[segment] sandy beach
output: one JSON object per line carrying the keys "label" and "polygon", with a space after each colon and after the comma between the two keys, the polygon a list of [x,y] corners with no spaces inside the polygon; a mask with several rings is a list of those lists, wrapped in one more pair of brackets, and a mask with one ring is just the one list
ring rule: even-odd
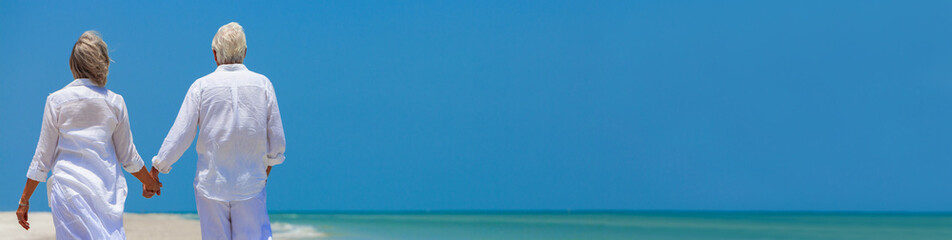
{"label": "sandy beach", "polygon": [[[126,213],[124,216],[124,226],[128,239],[201,239],[199,223],[197,220],[193,220],[185,219],[180,216],[167,214],[136,214]],[[29,214],[30,230],[24,230],[17,222],[16,216],[15,212],[0,212],[0,234],[2,234],[2,239],[25,240],[42,239],[55,239],[55,235],[51,213],[47,212],[32,212]]]}

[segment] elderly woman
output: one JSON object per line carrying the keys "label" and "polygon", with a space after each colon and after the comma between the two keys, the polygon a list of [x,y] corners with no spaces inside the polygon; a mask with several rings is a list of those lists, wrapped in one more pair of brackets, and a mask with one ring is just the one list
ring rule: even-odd
{"label": "elderly woman", "polygon": [[[144,184],[144,197],[149,198],[159,191],[160,183],[149,175],[133,143],[126,107],[122,96],[105,88],[110,61],[106,44],[95,31],[86,31],[75,44],[68,62],[75,80],[60,90],[49,95],[46,101],[38,145],[27,174],[28,179],[16,213],[21,226],[28,230],[29,226],[27,214],[30,198],[39,182],[47,181],[49,204],[52,210],[57,239],[125,239],[122,216],[127,192],[127,185],[121,169],[129,171]],[[48,171],[53,173],[47,179]]]}

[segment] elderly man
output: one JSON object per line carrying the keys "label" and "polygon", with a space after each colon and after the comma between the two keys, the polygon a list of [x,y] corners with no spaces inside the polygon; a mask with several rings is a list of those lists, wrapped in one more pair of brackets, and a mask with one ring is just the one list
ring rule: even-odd
{"label": "elderly man", "polygon": [[203,239],[271,239],[271,229],[266,207],[266,195],[265,186],[271,167],[284,161],[285,137],[273,86],[269,79],[262,75],[249,70],[242,63],[246,53],[246,43],[243,27],[233,22],[220,27],[212,42],[212,51],[218,66],[214,72],[196,80],[189,89],[176,119],[157,155],[152,160],[152,175],[158,180],[158,172],[169,173],[172,164],[176,162],[191,144],[198,130],[196,149],[198,153],[197,171],[194,183],[196,203],[200,219]]}

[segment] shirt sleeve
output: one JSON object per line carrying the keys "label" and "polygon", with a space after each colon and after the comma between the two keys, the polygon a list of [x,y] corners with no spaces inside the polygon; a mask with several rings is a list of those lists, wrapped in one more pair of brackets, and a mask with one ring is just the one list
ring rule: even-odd
{"label": "shirt sleeve", "polygon": [[59,136],[59,130],[56,124],[57,120],[56,115],[51,105],[51,100],[48,96],[46,103],[42,120],[40,136],[35,153],[28,171],[27,176],[30,179],[42,182],[46,181],[54,160],[56,153],[56,149]]}
{"label": "shirt sleeve", "polygon": [[171,169],[171,165],[178,161],[191,144],[196,135],[199,118],[200,103],[201,99],[200,92],[200,88],[197,81],[191,86],[186,95],[182,105],[173,125],[163,143],[157,155],[152,160],[152,166],[163,173],[168,173]]}
{"label": "shirt sleeve", "polygon": [[127,109],[124,101],[121,96],[117,96],[119,112],[119,118],[118,125],[114,131],[112,136],[117,158],[119,162],[126,171],[133,173],[141,170],[144,165],[144,163],[141,157],[138,153],[134,145],[130,126],[129,122]]}
{"label": "shirt sleeve", "polygon": [[286,146],[284,130],[275,93],[272,85],[268,83],[268,90],[269,106],[267,134],[268,140],[267,165],[272,166],[280,164],[284,162],[285,158],[284,154]]}

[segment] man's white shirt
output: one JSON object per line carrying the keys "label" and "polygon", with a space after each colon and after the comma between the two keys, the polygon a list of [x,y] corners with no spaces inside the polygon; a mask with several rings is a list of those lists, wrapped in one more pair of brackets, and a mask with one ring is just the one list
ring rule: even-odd
{"label": "man's white shirt", "polygon": [[221,201],[236,201],[249,199],[259,194],[264,188],[267,179],[266,168],[284,162],[285,138],[279,110],[273,86],[267,77],[249,70],[242,64],[228,64],[217,67],[216,71],[195,81],[189,89],[174,123],[152,163],[154,167],[164,174],[171,170],[171,165],[177,161],[192,143],[197,131],[198,137],[196,148],[198,155],[195,182],[196,192],[209,199]]}

